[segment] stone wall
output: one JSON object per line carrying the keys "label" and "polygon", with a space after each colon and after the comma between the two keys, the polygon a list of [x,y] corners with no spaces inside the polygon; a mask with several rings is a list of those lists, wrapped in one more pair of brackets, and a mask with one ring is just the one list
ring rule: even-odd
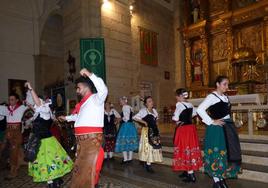
{"label": "stone wall", "polygon": [[0,6],[0,54],[1,58],[0,63],[0,101],[7,101],[8,95],[8,79],[14,79],[29,80],[34,84],[35,79],[34,72],[34,62],[33,55],[34,51],[33,24],[31,5],[27,0],[19,1],[6,1],[1,1]]}
{"label": "stone wall", "polygon": [[[131,17],[128,4],[121,1],[114,1],[107,7],[102,7],[102,34],[105,39],[106,53],[107,79],[109,90],[109,99],[117,105],[120,96],[125,95],[130,97],[135,95],[140,94],[140,82],[145,81],[153,84],[153,96],[156,102],[156,105],[160,108],[165,105],[169,105],[174,103],[173,97],[175,80],[174,43],[173,12],[154,2],[149,0],[136,0],[134,7],[134,12]],[[154,67],[140,64],[140,58],[139,27],[142,27],[158,33],[158,59],[159,63],[157,67]],[[170,72],[170,80],[164,80],[164,71]]]}

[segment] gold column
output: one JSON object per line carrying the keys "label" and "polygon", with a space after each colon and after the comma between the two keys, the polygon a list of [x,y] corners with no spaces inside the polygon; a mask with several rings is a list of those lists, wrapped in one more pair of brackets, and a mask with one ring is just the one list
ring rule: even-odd
{"label": "gold column", "polygon": [[265,51],[264,55],[264,59],[267,59],[268,57],[268,16],[265,16],[264,19],[264,51]]}
{"label": "gold column", "polygon": [[233,53],[234,44],[233,43],[233,32],[232,27],[231,20],[226,20],[225,23],[226,26],[225,27],[226,38],[228,54],[227,59],[228,57],[228,70],[227,75],[230,79],[231,82],[235,80],[233,80],[233,75],[231,61]]}
{"label": "gold column", "polygon": [[204,86],[208,86],[209,84],[209,59],[208,54],[209,56],[208,47],[208,38],[204,30],[201,35],[202,42],[202,46],[203,52],[202,50],[203,58],[203,82]]}
{"label": "gold column", "polygon": [[184,40],[185,50],[185,63],[186,63],[185,67],[186,71],[185,75],[186,79],[186,87],[189,88],[191,87],[192,78],[191,75],[191,61],[190,57],[191,59],[190,54],[191,56],[190,52],[191,50],[190,43],[191,42],[187,39]]}

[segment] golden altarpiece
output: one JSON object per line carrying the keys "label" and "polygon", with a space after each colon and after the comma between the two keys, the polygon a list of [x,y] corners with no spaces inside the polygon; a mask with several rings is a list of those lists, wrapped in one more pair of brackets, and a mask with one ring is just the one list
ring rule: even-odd
{"label": "golden altarpiece", "polygon": [[226,75],[230,77],[233,89],[233,93],[238,93],[242,94],[258,92],[267,92],[265,88],[265,73],[264,69],[268,55],[268,0],[184,0],[182,5],[183,11],[183,25],[180,29],[183,36],[185,51],[185,63],[186,86],[191,92],[192,98],[204,97],[207,93],[213,89],[213,84],[217,75]]}
{"label": "golden altarpiece", "polygon": [[[179,29],[182,35],[184,43],[185,63],[185,74],[186,86],[190,92],[191,102],[197,104],[210,92],[214,89],[214,80],[219,75],[227,75],[230,79],[230,88],[229,95],[236,95],[230,97],[240,105],[233,107],[233,118],[240,132],[251,138],[255,135],[264,135],[268,137],[268,104],[265,102],[260,102],[259,97],[267,96],[267,81],[268,76],[267,72],[268,62],[268,0],[183,0],[182,7],[182,25]],[[253,103],[247,106],[251,98]],[[240,107],[243,102],[244,106]]]}

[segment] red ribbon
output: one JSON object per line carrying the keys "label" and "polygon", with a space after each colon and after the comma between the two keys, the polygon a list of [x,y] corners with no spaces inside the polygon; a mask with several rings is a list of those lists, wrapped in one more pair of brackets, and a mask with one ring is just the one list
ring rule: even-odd
{"label": "red ribbon", "polygon": [[78,114],[80,110],[81,107],[92,94],[91,93],[87,95],[83,97],[83,98],[80,102],[76,104],[75,108],[72,113],[73,114]]}

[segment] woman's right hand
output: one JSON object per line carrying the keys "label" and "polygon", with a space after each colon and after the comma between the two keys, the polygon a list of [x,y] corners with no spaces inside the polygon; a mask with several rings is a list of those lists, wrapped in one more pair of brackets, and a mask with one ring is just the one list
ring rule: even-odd
{"label": "woman's right hand", "polygon": [[30,90],[32,90],[32,88],[30,82],[26,82],[25,84],[26,85],[24,86]]}
{"label": "woman's right hand", "polygon": [[144,127],[148,127],[148,126],[147,122],[144,122]]}
{"label": "woman's right hand", "polygon": [[213,125],[222,126],[226,123],[221,119],[218,119],[213,121]]}
{"label": "woman's right hand", "polygon": [[61,122],[62,122],[66,121],[66,117],[64,116],[59,116],[57,119]]}

